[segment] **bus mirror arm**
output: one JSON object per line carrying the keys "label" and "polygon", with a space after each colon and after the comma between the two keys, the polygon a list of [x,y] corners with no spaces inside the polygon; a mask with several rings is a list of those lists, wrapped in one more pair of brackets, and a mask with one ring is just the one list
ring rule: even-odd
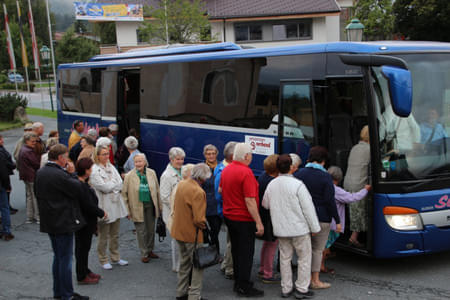
{"label": "bus mirror arm", "polygon": [[361,66],[392,66],[408,70],[407,63],[401,58],[384,55],[364,54],[342,54],[338,56],[344,64],[350,65]]}

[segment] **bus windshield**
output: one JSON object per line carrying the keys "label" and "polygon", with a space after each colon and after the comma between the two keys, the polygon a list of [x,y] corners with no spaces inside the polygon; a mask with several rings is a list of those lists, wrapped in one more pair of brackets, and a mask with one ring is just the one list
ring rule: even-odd
{"label": "bus windshield", "polygon": [[387,81],[384,77],[380,68],[373,68],[373,82],[375,94],[375,104],[378,126],[381,158],[380,156],[381,171],[379,175],[381,181],[396,181],[443,177],[450,177],[450,144],[449,140],[450,132],[450,53],[424,53],[422,54],[407,54],[397,55],[407,62],[412,75],[413,85],[413,103],[412,112],[409,117],[405,118],[398,117],[393,113],[390,101]]}

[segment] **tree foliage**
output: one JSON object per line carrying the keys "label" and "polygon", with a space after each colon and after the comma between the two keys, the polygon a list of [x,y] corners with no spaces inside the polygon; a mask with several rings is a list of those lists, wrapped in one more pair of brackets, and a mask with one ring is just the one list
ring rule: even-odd
{"label": "tree foliage", "polygon": [[56,47],[56,58],[59,63],[67,63],[87,61],[91,57],[95,55],[99,54],[99,49],[98,44],[94,41],[81,36],[76,36],[73,25],[69,30],[67,30],[62,39],[58,43]]}
{"label": "tree foliage", "polygon": [[446,0],[396,0],[394,4],[394,14],[396,19],[395,26],[396,30],[407,38],[414,40],[420,40],[443,41],[450,42],[450,18],[450,1]]}
{"label": "tree foliage", "polygon": [[145,14],[151,16],[152,20],[145,22],[140,33],[140,38],[160,43],[166,41],[166,22],[167,24],[170,43],[186,43],[198,41],[204,36],[204,32],[208,32],[209,24],[203,1],[199,0],[172,0],[174,1],[162,0],[159,8],[146,8]]}
{"label": "tree foliage", "polygon": [[97,22],[99,23],[94,23],[93,27],[93,31],[96,36],[100,38],[100,43],[104,45],[107,44],[116,44],[116,29],[115,22]]}
{"label": "tree foliage", "polygon": [[365,27],[364,32],[364,37],[368,40],[383,40],[390,39],[392,36],[394,28],[394,16],[392,12],[392,0],[358,0],[355,9],[355,15]]}

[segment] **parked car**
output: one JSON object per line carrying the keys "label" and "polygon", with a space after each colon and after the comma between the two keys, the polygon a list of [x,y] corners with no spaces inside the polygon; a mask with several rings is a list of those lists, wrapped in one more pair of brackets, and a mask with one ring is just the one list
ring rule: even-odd
{"label": "parked car", "polygon": [[22,75],[17,73],[10,73],[8,76],[8,78],[9,82],[13,83],[17,82],[18,83],[23,83],[24,81],[24,79]]}

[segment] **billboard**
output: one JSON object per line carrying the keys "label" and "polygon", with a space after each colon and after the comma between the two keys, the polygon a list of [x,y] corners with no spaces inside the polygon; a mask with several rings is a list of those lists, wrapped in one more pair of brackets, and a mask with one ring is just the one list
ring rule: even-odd
{"label": "billboard", "polygon": [[85,20],[108,21],[143,21],[143,4],[108,4],[94,3],[74,2],[76,20]]}

